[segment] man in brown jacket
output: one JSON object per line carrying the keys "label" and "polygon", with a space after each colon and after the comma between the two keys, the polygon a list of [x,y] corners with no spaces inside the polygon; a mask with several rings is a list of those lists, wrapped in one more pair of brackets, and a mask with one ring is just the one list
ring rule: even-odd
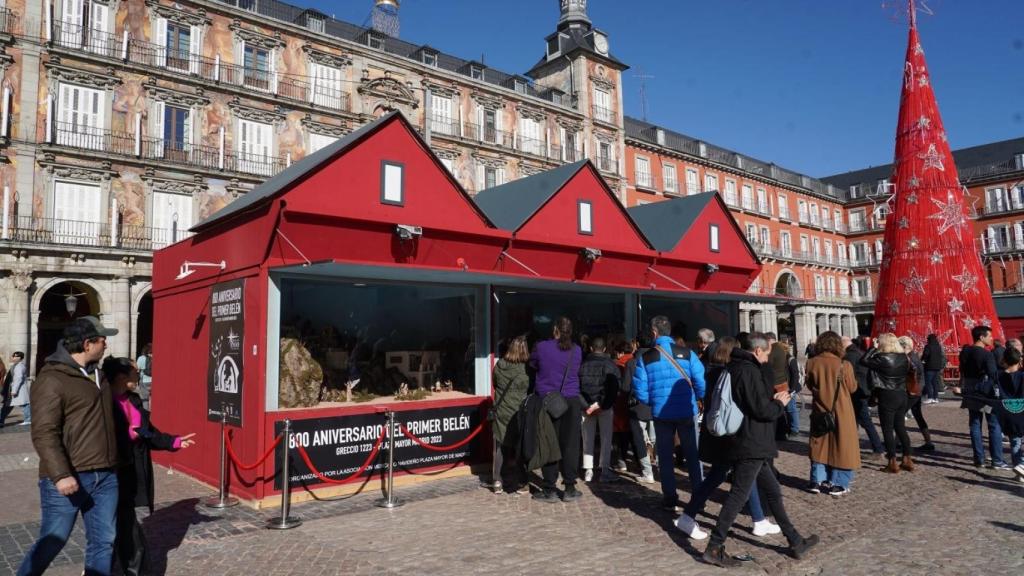
{"label": "man in brown jacket", "polygon": [[31,390],[33,413],[31,428],[32,441],[40,459],[39,482],[42,516],[39,538],[21,564],[17,576],[42,574],[65,545],[79,513],[83,516],[87,540],[84,573],[91,575],[107,575],[111,573],[118,489],[116,471],[118,460],[111,393],[97,366],[106,349],[106,337],[116,334],[118,330],[105,328],[95,316],[75,319],[65,330],[56,351],[48,357]]}

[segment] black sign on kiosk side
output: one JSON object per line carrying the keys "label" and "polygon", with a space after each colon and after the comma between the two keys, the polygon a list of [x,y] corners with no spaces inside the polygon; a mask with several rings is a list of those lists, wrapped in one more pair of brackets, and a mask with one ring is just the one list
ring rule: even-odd
{"label": "black sign on kiosk side", "polygon": [[[365,463],[378,439],[386,427],[386,415],[381,413],[298,420],[291,420],[291,439],[278,445],[275,455],[275,489],[281,489],[280,463],[284,446],[289,446],[291,486],[325,484],[311,473],[298,451],[299,444],[303,447],[317,471],[328,478],[342,480],[347,479]],[[466,439],[481,422],[479,405],[470,405],[406,411],[396,411],[395,416],[395,452],[394,463],[396,472],[469,462],[474,445],[483,436],[479,436],[466,444],[455,449],[441,452],[422,447],[403,435],[399,428],[400,423],[425,443],[435,446],[448,446]],[[385,435],[378,454],[360,477],[364,478],[386,469],[388,440]],[[276,421],[274,428],[275,437],[283,433],[284,421]],[[352,484],[359,485],[360,481],[354,479]]]}
{"label": "black sign on kiosk side", "polygon": [[220,421],[222,409],[228,424],[241,425],[242,418],[244,306],[244,279],[215,284],[212,288],[210,311],[211,320],[210,329],[208,380],[208,421]]}

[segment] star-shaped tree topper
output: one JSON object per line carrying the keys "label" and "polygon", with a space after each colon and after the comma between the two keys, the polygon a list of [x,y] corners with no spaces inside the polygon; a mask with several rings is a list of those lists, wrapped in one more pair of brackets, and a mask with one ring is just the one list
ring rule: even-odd
{"label": "star-shaped tree topper", "polygon": [[930,199],[939,209],[939,211],[926,218],[939,220],[938,234],[942,234],[953,228],[958,240],[962,240],[961,235],[962,228],[967,224],[968,219],[964,212],[962,203],[953,201],[952,195],[948,195],[946,203],[934,198]]}

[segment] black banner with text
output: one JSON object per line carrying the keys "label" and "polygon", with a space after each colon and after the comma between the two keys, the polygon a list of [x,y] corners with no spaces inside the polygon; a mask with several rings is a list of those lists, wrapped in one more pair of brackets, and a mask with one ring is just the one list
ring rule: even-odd
{"label": "black banner with text", "polygon": [[[379,413],[296,420],[291,421],[291,436],[286,443],[290,450],[290,473],[292,486],[325,484],[311,473],[297,449],[301,444],[318,472],[326,477],[340,480],[347,479],[365,463],[378,439],[385,430],[387,421],[386,414]],[[445,446],[457,443],[467,438],[481,422],[479,406],[470,405],[395,412],[395,451],[394,460],[396,472],[468,462],[474,445],[483,435],[456,449],[440,452],[427,449],[404,436],[399,428],[400,423],[425,443],[434,446]],[[365,477],[386,469],[388,440],[385,436],[377,456],[360,476]],[[281,443],[275,453],[275,489],[281,489],[280,464],[285,442]],[[284,421],[277,421],[274,427],[275,437],[283,433]]]}
{"label": "black banner with text", "polygon": [[212,288],[210,311],[210,331],[208,375],[208,421],[219,421],[223,410],[228,424],[241,425],[242,414],[244,307],[244,279],[215,284]]}

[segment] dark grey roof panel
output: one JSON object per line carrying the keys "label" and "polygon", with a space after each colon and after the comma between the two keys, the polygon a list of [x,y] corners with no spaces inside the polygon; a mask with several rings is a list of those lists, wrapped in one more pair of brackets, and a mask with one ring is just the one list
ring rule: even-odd
{"label": "dark grey roof panel", "polygon": [[[963,172],[967,169],[992,164],[1007,163],[1009,168],[1014,156],[1018,154],[1024,154],[1024,138],[1017,138],[951,151],[959,172]],[[872,183],[882,179],[888,178],[892,175],[893,165],[888,164],[849,172],[821,178],[825,182],[846,189],[851,186],[866,183]],[[965,179],[965,174],[961,173],[961,180]]]}
{"label": "dark grey roof panel", "polygon": [[477,205],[491,221],[499,228],[510,231],[516,231],[571,179],[588,161],[583,160],[530,176],[512,181],[505,184],[481,191],[473,198]]}
{"label": "dark grey roof panel", "polygon": [[294,163],[289,167],[229,204],[192,228],[192,232],[198,232],[218,222],[267,200],[303,178],[330,159],[340,154],[356,143],[386,124],[400,112],[394,111],[368,124]]}
{"label": "dark grey roof panel", "polygon": [[714,201],[715,192],[708,192],[629,208],[627,212],[653,247],[660,252],[671,252],[677,245],[709,203]]}
{"label": "dark grey roof panel", "polygon": [[995,305],[997,316],[1001,318],[1017,318],[1024,317],[1024,296],[1020,295],[996,295],[993,299]]}

